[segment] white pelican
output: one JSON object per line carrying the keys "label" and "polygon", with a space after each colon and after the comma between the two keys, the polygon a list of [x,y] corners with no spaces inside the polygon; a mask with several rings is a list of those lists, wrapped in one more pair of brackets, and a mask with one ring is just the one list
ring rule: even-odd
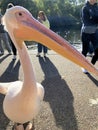
{"label": "white pelican", "polygon": [[[40,102],[43,98],[44,94],[44,89],[40,84],[36,83],[36,81],[31,61],[28,53],[27,48],[24,43],[25,40],[31,41],[31,40],[39,42],[43,44],[49,48],[52,49],[73,62],[88,70],[89,71],[98,75],[98,71],[94,68],[92,64],[88,62],[84,56],[83,56],[76,50],[65,40],[50,30],[45,27],[34,18],[29,11],[24,8],[20,6],[15,6],[7,10],[3,18],[4,24],[10,36],[18,51],[22,68],[23,68],[24,78],[23,82],[19,81],[7,83],[0,83],[0,92],[4,94],[5,94],[4,102],[3,103],[3,107],[5,115],[11,120],[17,123],[23,123],[27,122],[31,120],[35,117],[39,110],[40,106]],[[28,130],[32,129],[28,128]],[[20,128],[23,129],[25,128]]]}

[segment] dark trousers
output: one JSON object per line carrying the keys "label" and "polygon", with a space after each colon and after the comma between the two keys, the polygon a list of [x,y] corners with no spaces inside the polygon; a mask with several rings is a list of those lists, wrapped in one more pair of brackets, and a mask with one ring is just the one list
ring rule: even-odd
{"label": "dark trousers", "polygon": [[11,39],[11,43],[10,41],[12,48],[13,54],[16,55],[17,55],[17,51],[15,46],[12,41]]}
{"label": "dark trousers", "polygon": [[91,55],[94,51],[92,43],[90,41],[89,46],[89,52]]}
{"label": "dark trousers", "polygon": [[45,53],[47,53],[47,49],[48,51],[47,47],[39,43],[38,44],[38,53],[41,53],[43,51]]}
{"label": "dark trousers", "polygon": [[94,64],[95,64],[98,58],[98,32],[92,34],[82,33],[81,39],[82,37],[82,53],[85,57],[89,51],[89,47],[90,41],[92,43],[94,50],[94,56],[92,58],[91,63]]}
{"label": "dark trousers", "polygon": [[17,51],[15,46],[12,41],[9,35],[8,33],[8,35],[9,41],[11,45],[12,49],[14,55],[17,55]]}

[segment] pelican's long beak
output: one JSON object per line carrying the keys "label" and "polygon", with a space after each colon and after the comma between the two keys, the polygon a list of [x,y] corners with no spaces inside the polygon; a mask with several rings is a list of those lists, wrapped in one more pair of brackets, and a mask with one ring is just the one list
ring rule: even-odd
{"label": "pelican's long beak", "polygon": [[15,31],[15,36],[19,38],[19,37],[23,39],[24,40],[28,40],[26,39],[30,40],[37,41],[35,42],[41,43],[51,49],[63,56],[67,58],[78,65],[86,69],[90,72],[95,74],[98,75],[98,71],[85,57],[74,48],[64,39],[49,29],[48,29],[31,16],[29,16],[28,15],[27,20],[22,20],[22,21],[20,20],[21,23],[20,28],[20,29]]}

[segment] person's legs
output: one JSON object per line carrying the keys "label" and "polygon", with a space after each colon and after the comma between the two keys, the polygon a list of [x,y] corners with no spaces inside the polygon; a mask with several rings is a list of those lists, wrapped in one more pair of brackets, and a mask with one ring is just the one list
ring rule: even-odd
{"label": "person's legs", "polygon": [[14,55],[17,55],[17,51],[15,46],[11,40],[11,42],[12,50]]}
{"label": "person's legs", "polygon": [[[81,39],[82,41],[82,54],[86,57],[89,50],[90,36],[90,34],[82,33]],[[83,73],[88,74],[88,71],[84,68],[82,68]]]}
{"label": "person's legs", "polygon": [[88,55],[92,57],[93,55],[94,49],[92,43],[90,41],[89,46],[89,48]]}
{"label": "person's legs", "polygon": [[11,45],[12,49],[14,55],[17,55],[17,51],[15,46],[12,41],[8,33],[8,39]]}
{"label": "person's legs", "polygon": [[0,54],[4,54],[4,48],[3,50],[2,40],[0,38]]}
{"label": "person's legs", "polygon": [[43,51],[45,57],[46,55],[48,50],[46,46],[43,46]]}
{"label": "person's legs", "polygon": [[87,54],[89,50],[89,45],[90,39],[90,35],[85,33],[82,33],[82,38],[81,36],[82,40],[82,54],[86,57]]}
{"label": "person's legs", "polygon": [[9,53],[11,53],[11,49],[8,38],[7,33],[2,33],[2,38],[7,49]]}
{"label": "person's legs", "polygon": [[94,65],[98,59],[98,32],[97,30],[95,34],[93,34],[93,36],[91,38],[92,42],[91,40],[94,50],[94,56],[92,58],[91,63]]}
{"label": "person's legs", "polygon": [[42,44],[38,43],[37,49],[38,47],[38,52],[37,56],[40,56],[40,54],[42,51]]}
{"label": "person's legs", "polygon": [[15,60],[17,55],[17,50],[11,39],[9,35],[8,34],[9,41],[11,45],[13,54],[13,60]]}
{"label": "person's legs", "polygon": [[92,58],[91,63],[94,65],[98,59],[98,47],[94,52],[94,56]]}
{"label": "person's legs", "polygon": [[11,43],[13,54],[13,60],[15,60],[17,55],[17,51],[15,46],[12,41],[11,39]]}
{"label": "person's legs", "polygon": [[0,32],[0,54],[4,54],[4,49],[2,43],[2,34]]}

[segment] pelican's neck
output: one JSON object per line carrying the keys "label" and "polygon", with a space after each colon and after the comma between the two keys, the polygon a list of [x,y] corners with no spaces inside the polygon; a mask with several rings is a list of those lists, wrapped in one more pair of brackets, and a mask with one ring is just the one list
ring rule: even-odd
{"label": "pelican's neck", "polygon": [[17,41],[17,43],[15,43],[16,47],[17,48],[20,59],[21,64],[23,69],[24,77],[24,84],[26,84],[26,86],[30,85],[31,86],[35,86],[36,85],[36,81],[33,68],[32,65],[30,57],[28,53],[27,48],[24,42],[20,41]]}

